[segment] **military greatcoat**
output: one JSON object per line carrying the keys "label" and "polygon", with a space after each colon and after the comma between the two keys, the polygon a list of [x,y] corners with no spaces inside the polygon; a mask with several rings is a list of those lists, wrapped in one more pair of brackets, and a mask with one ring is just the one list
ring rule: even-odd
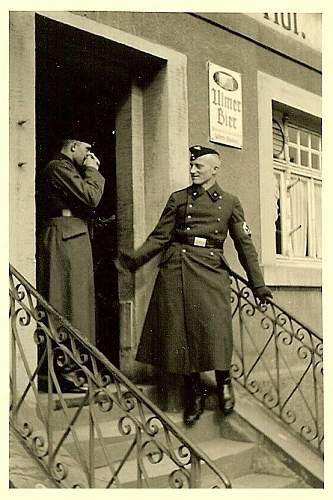
{"label": "military greatcoat", "polygon": [[94,167],[83,167],[79,170],[67,156],[60,154],[54,159],[48,163],[43,173],[39,187],[42,196],[43,218],[42,225],[39,237],[37,278],[39,292],[84,335],[92,342],[95,343],[95,299],[92,254],[88,225],[89,218],[102,197],[104,186],[104,178]]}
{"label": "military greatcoat", "polygon": [[150,302],[136,357],[138,361],[159,366],[171,373],[185,374],[217,369],[221,370],[230,369],[232,353],[232,327],[229,267],[223,253],[223,244],[229,232],[233,240],[239,259],[247,274],[250,284],[254,288],[265,285],[259,266],[257,253],[252,241],[249,229],[245,221],[242,207],[237,197],[223,190],[216,182],[207,192],[200,186],[194,185],[171,194],[157,225],[144,244],[136,251],[122,253],[124,260],[133,271],[162,250],[158,274]]}

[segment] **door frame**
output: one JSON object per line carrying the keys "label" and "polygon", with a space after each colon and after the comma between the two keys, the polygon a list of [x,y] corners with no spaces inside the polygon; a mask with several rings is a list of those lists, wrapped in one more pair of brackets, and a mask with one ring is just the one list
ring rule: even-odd
{"label": "door frame", "polygon": [[[39,15],[123,45],[128,48],[143,52],[164,62],[163,68],[147,89],[142,90],[134,85],[126,103],[118,117],[120,134],[117,151],[118,245],[130,245],[136,247],[142,243],[157,221],[169,193],[188,184],[188,108],[187,85],[187,57],[182,53],[104,24],[99,23],[79,13],[30,11],[26,12],[11,12],[10,80],[10,260],[34,285],[36,280],[35,241],[35,141],[35,16]],[[120,307],[120,367],[129,375],[135,374],[137,367],[134,361],[135,352],[156,273],[156,262],[154,261],[131,277],[120,275],[118,284]],[[32,365],[36,364],[35,346],[31,336],[31,343],[27,349],[30,355]]]}

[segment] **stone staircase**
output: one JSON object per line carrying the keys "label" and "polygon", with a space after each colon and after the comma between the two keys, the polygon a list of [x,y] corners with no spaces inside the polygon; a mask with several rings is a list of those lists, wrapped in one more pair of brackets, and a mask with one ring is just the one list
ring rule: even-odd
{"label": "stone staircase", "polygon": [[[235,413],[226,417],[215,409],[216,403],[214,396],[207,399],[208,408],[197,423],[191,429],[183,425],[181,412],[167,413],[168,417],[186,434],[191,441],[201,448],[230,479],[233,488],[319,488],[323,487],[321,458],[314,454],[302,449],[302,444],[295,441],[292,448],[299,446],[299,455],[303,457],[309,452],[309,461],[311,472],[306,465],[286,451],[275,442],[265,435],[241,415],[244,410],[245,395],[238,395]],[[110,478],[110,464],[115,470],[130,446],[133,436],[130,432],[126,437],[119,433],[119,419],[123,414],[120,410],[114,407],[111,412],[98,412],[99,429],[103,436],[103,445],[97,443],[94,455],[94,465],[96,476],[94,488],[105,488]],[[175,468],[175,464],[166,457],[160,463],[151,463],[145,458],[145,465],[152,488],[170,488],[168,481],[169,475]],[[66,417],[57,400],[52,419],[55,434],[61,435],[66,422],[76,413],[82,395],[69,395],[64,396],[68,407]],[[125,464],[119,476],[120,488],[137,488],[137,465],[135,447],[129,454]],[[75,425],[76,435],[80,444],[80,454],[88,455],[89,445],[88,436],[89,409],[86,405],[81,411]],[[202,488],[211,488],[214,483],[214,474],[203,465],[202,470]],[[75,459],[79,453],[71,432],[66,439],[66,451]],[[272,421],[271,428],[274,435],[282,436],[282,441],[286,439],[286,429],[276,429]],[[155,389],[145,385],[142,390],[153,399]],[[259,415],[254,415],[255,421],[261,425]],[[250,409],[245,407],[245,413],[251,413]],[[266,432],[268,416],[264,416],[266,424]]]}

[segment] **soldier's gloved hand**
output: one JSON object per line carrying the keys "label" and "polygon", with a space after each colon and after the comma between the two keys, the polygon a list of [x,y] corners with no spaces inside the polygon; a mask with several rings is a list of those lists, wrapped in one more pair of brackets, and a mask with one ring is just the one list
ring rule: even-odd
{"label": "soldier's gloved hand", "polygon": [[133,260],[130,255],[126,254],[127,253],[120,252],[118,256],[114,261],[115,266],[119,272],[129,271],[133,272],[135,269],[135,265]]}
{"label": "soldier's gloved hand", "polygon": [[89,152],[86,157],[83,164],[86,167],[92,167],[96,169],[97,170],[99,169],[100,163],[99,159],[91,152]]}
{"label": "soldier's gloved hand", "polygon": [[128,270],[122,266],[124,265],[122,265],[120,260],[118,257],[114,259],[113,262],[118,272],[124,272]]}
{"label": "soldier's gloved hand", "polygon": [[264,304],[267,303],[267,299],[269,298],[273,298],[273,296],[271,290],[266,286],[262,286],[260,287],[254,288],[253,292],[255,296],[255,297],[259,299],[260,303]]}

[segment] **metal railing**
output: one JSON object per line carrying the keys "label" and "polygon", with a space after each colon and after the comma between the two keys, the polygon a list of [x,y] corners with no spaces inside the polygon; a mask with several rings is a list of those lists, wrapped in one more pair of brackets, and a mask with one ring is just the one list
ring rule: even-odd
{"label": "metal railing", "polygon": [[258,306],[246,280],[233,271],[231,277],[234,348],[232,370],[233,378],[238,382],[254,397],[262,403],[278,418],[318,452],[323,455],[324,424],[323,413],[323,339],[309,327],[268,298],[267,305]]}
{"label": "metal railing", "polygon": [[[168,488],[203,487],[202,480],[205,471],[205,488],[231,488],[229,480],[215,465],[213,461],[183,434],[181,430],[130,381],[56,311],[42,297],[14,267],[10,266],[11,375],[11,395],[10,424],[13,431],[58,488],[117,488],[126,487],[147,488],[163,484]],[[65,372],[66,368],[73,374],[77,386],[86,386],[87,393],[65,398],[61,388],[60,371]],[[26,351],[29,339],[32,335],[39,352],[37,366],[32,366]],[[46,394],[41,394],[38,379],[46,374]]]}

